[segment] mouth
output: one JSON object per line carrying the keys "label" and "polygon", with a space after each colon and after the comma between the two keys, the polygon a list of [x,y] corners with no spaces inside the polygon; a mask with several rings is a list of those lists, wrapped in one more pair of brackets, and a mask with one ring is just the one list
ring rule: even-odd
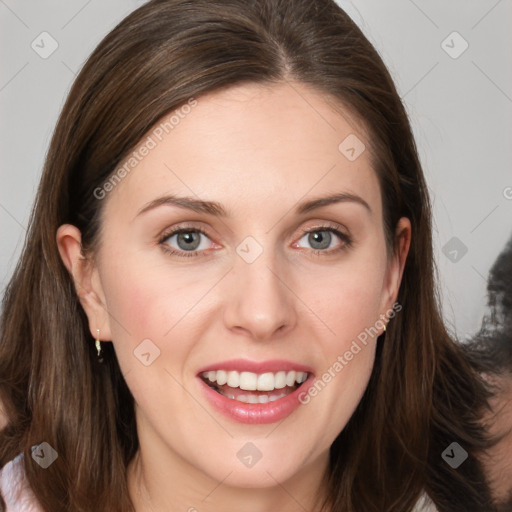
{"label": "mouth", "polygon": [[282,420],[290,415],[301,406],[300,395],[306,392],[314,382],[314,373],[311,367],[283,359],[279,359],[260,361],[253,361],[242,358],[213,363],[209,366],[201,368],[196,375],[203,391],[205,399],[214,410],[224,415],[233,421],[245,424],[268,424],[277,422]]}
{"label": "mouth", "polygon": [[310,376],[310,372],[295,370],[280,370],[276,372],[270,372],[258,373],[254,372],[218,369],[201,372],[200,377],[206,385],[221,395],[229,399],[248,404],[263,404],[276,401],[286,397],[298,389]]}

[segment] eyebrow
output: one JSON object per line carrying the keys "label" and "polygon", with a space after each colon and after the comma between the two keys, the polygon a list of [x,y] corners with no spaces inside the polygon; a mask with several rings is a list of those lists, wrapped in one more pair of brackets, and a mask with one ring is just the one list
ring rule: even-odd
{"label": "eyebrow", "polygon": [[[137,214],[137,216],[163,205],[175,206],[196,212],[224,218],[232,216],[230,212],[224,208],[221,204],[215,201],[208,201],[185,196],[167,195],[148,202]],[[299,204],[295,209],[296,214],[303,215],[312,211],[332,204],[350,202],[362,205],[368,212],[372,213],[370,206],[363,198],[355,194],[349,193],[338,193],[309,200]]]}

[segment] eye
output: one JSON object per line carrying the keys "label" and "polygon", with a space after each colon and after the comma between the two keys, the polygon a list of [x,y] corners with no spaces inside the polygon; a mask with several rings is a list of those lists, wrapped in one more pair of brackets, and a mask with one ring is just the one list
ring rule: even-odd
{"label": "eye", "polygon": [[[166,233],[160,238],[159,243],[166,252],[175,255],[187,257],[202,255],[208,247],[208,244],[204,244],[204,238],[210,239],[205,232],[200,229],[193,227],[181,227]],[[173,246],[174,243],[177,247]]]}
{"label": "eye", "polygon": [[[301,241],[305,239],[307,243],[311,246],[315,255],[330,254],[343,250],[351,246],[352,242],[351,238],[346,234],[334,227],[330,226],[319,226],[304,232],[303,236],[301,238],[294,246],[298,246]],[[333,247],[333,243],[335,244],[337,238],[341,240],[342,244]]]}
{"label": "eye", "polygon": [[[189,257],[204,256],[208,254],[208,244],[204,241],[210,237],[201,229],[191,226],[181,226],[168,231],[161,236],[159,240],[159,244],[165,252],[178,257]],[[305,231],[299,241],[293,244],[293,247],[300,247],[300,242],[304,239],[310,244],[314,255],[320,256],[329,255],[348,248],[352,246],[352,239],[340,230],[342,226],[336,225],[338,227],[328,226],[321,226]],[[337,237],[342,243],[332,248]]]}

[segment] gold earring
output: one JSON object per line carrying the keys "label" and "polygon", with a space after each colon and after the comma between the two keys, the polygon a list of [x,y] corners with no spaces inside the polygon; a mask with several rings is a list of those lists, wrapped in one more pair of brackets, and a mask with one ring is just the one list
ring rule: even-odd
{"label": "gold earring", "polygon": [[383,328],[383,332],[386,332],[386,324],[384,324]]}
{"label": "gold earring", "polygon": [[97,350],[98,359],[100,363],[103,362],[102,352],[101,343],[99,339],[99,335],[100,331],[101,330],[97,329],[97,338],[95,341],[95,346]]}

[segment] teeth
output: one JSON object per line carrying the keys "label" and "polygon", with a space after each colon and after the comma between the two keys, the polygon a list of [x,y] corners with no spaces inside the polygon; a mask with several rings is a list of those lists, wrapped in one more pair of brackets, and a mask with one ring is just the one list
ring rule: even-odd
{"label": "teeth", "polygon": [[[220,370],[216,372],[208,372],[208,376],[207,378],[213,382],[217,381],[217,384],[221,385],[226,384],[227,380],[227,372]],[[214,374],[214,380],[213,380],[209,377],[210,373],[216,373],[216,377]]]}
{"label": "teeth", "polygon": [[238,372],[234,371],[230,371],[227,375],[227,385],[230,387],[234,388],[239,387],[240,379],[240,375]]}
{"label": "teeth", "polygon": [[[256,374],[249,372],[241,372],[239,375],[239,385],[240,389],[245,390],[256,390],[258,377]],[[232,372],[235,373],[237,372]]]}
{"label": "teeth", "polygon": [[272,402],[287,396],[287,393],[282,393],[275,395],[261,395],[257,396],[252,394],[250,395],[240,395],[235,398],[234,395],[222,393],[227,397],[244,403],[248,403],[252,404]]}
{"label": "teeth", "polygon": [[282,389],[288,386],[294,386],[295,383],[302,384],[307,378],[307,372],[281,371],[274,373],[269,372],[260,374],[244,371],[242,372],[218,370],[214,371],[203,372],[202,376],[212,383],[216,383],[220,385],[226,384],[230,387],[250,391],[272,391],[275,389]]}
{"label": "teeth", "polygon": [[274,379],[274,388],[277,389],[282,389],[282,388],[286,387],[286,379],[287,373],[284,371],[280,371],[275,374]]}
{"label": "teeth", "polygon": [[260,391],[270,391],[274,389],[275,389],[274,384],[275,378],[273,373],[265,373],[258,376],[257,386],[256,389]]}
{"label": "teeth", "polygon": [[289,386],[293,386],[295,383],[297,375],[295,371],[289,371],[286,377],[286,385]]}

